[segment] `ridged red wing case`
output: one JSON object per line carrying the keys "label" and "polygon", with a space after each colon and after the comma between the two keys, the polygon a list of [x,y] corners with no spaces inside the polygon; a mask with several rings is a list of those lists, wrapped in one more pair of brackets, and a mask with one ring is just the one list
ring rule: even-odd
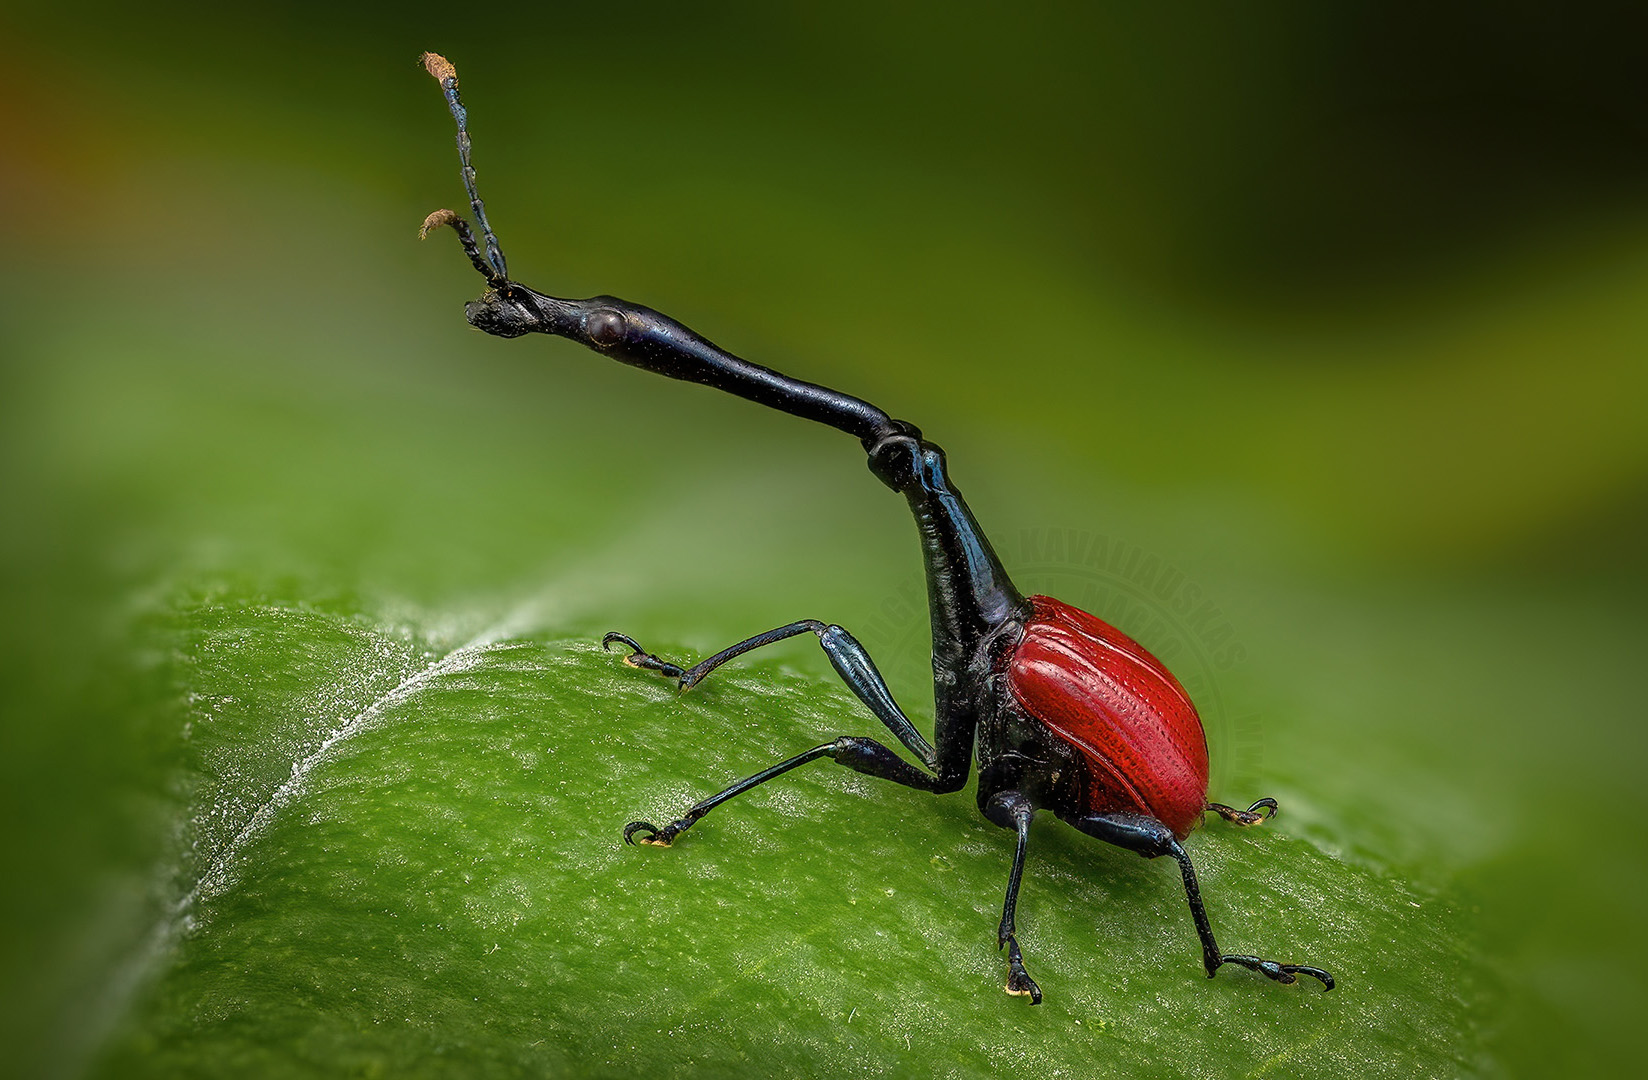
{"label": "ridged red wing case", "polygon": [[1033,615],[1011,660],[1007,678],[1018,705],[1084,755],[1091,773],[1085,808],[1093,812],[1125,811],[1149,815],[1169,827],[1182,839],[1199,823],[1206,804],[1208,759],[1205,737],[1197,711],[1183,687],[1158,660],[1128,636],[1094,616],[1053,598],[1032,596]]}

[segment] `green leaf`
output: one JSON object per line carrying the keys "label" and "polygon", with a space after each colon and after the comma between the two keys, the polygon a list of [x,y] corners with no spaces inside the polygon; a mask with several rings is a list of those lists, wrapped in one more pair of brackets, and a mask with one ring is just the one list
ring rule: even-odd
{"label": "green leaf", "polygon": [[108,1075],[473,1075],[477,1072],[598,1075],[1244,1075],[1436,1075],[1470,1068],[1471,946],[1460,903],[1331,855],[1288,831],[1286,812],[1262,829],[1211,824],[1189,843],[1224,947],[1332,968],[1340,988],[1284,987],[1234,968],[1206,980],[1175,868],[1100,846],[1049,818],[1037,825],[1020,913],[1027,963],[1047,995],[1040,1008],[1002,993],[1005,968],[993,942],[1012,838],[977,815],[970,793],[938,799],[820,764],[766,786],[713,813],[670,849],[623,846],[620,829],[633,818],[668,819],[718,786],[836,733],[870,731],[875,722],[824,674],[757,656],[685,695],[602,652],[592,641],[498,625],[452,645],[420,626],[220,594],[181,608],[170,631],[188,709],[190,854],[159,980],[102,1067]]}
{"label": "green leaf", "polygon": [[[1552,169],[1506,169],[1505,139],[1465,140],[1446,118],[1404,151],[1381,101],[1400,58],[1496,91],[1502,132],[1561,126],[1574,109],[1526,109],[1529,48],[1567,47],[1534,19],[1449,51],[1424,34],[1370,50],[1363,16],[1228,17],[1228,32],[1186,36],[1176,11],[1022,21],[838,12],[797,22],[660,7],[615,56],[609,11],[542,6],[509,22],[371,18],[280,16],[250,35],[218,12],[38,5],[8,22],[9,125],[25,185],[0,283],[0,690],[0,858],[17,883],[0,892],[0,1073],[122,1075],[730,1072],[1097,1075],[1618,1075],[1640,1066],[1648,856],[1640,815],[1648,451],[1648,249],[1605,155],[1533,154]],[[732,779],[835,733],[875,727],[804,642],[750,658],[683,700],[591,646],[610,627],[689,657],[800,616],[849,625],[918,717],[929,690],[919,572],[902,503],[868,478],[851,440],[543,340],[504,343],[467,331],[460,310],[479,282],[452,244],[411,239],[426,212],[461,197],[440,98],[410,58],[435,46],[464,68],[487,193],[518,275],[547,291],[611,292],[658,307],[748,357],[876,400],[936,438],[1018,582],[1111,617],[1192,682],[1214,749],[1215,799],[1279,798],[1283,814],[1251,832],[1214,824],[1190,841],[1225,945],[1332,967],[1341,988],[1279,987],[1235,970],[1204,980],[1174,873],[1040,823],[1021,912],[1028,963],[1048,994],[1040,1008],[1005,996],[993,938],[1009,847],[962,796],[932,800],[818,764],[718,811],[669,852],[619,847],[624,821],[671,814]],[[1605,78],[1576,83],[1603,117],[1636,107]],[[1193,622],[1211,605],[1228,667],[1198,651]],[[1181,575],[1171,604],[1142,582],[1148,567]],[[1339,79],[1345,49],[1374,61]],[[1583,47],[1574,70],[1610,71]]]}

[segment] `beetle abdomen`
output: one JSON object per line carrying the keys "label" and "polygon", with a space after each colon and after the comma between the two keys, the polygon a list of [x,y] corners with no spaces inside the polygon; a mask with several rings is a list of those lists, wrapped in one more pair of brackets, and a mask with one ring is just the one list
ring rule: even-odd
{"label": "beetle abdomen", "polygon": [[1157,819],[1183,838],[1198,824],[1207,802],[1208,758],[1202,723],[1187,693],[1165,666],[1135,641],[1095,616],[1050,597],[1031,596],[1033,612],[1010,662],[1007,681],[1018,704],[1083,756],[1090,772],[1084,812],[1137,812]]}

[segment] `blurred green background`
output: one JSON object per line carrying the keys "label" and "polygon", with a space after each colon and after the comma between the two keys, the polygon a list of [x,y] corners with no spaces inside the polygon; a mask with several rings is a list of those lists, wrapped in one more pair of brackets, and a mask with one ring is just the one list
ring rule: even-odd
{"label": "blurred green background", "polygon": [[[0,1038],[11,1074],[602,1074],[795,1071],[914,1075],[1330,1072],[1376,1074],[1574,1075],[1635,1060],[1648,852],[1638,820],[1648,485],[1648,15],[1607,5],[1354,4],[1179,10],[644,5],[376,11],[327,6],[6,9],[0,316],[2,692]],[[815,651],[795,646],[686,704],[611,667],[588,643],[609,627],[692,653],[804,616],[860,629],[902,699],[928,718],[911,526],[841,435],[610,364],[564,343],[486,339],[461,319],[480,283],[447,235],[415,243],[425,213],[461,203],[450,122],[417,54],[443,51],[461,71],[483,189],[516,278],[557,295],[617,294],[669,313],[744,356],[862,395],[926,429],[1024,584],[1081,594],[1167,655],[1189,624],[1075,549],[1143,553],[1215,602],[1233,652],[1170,656],[1209,713],[1217,797],[1283,799],[1270,833],[1197,837],[1227,944],[1245,944],[1244,891],[1278,898],[1268,949],[1335,967],[1346,983],[1330,1000],[1199,972],[1170,872],[1092,853],[1046,826],[1026,894],[1044,905],[1026,951],[1050,1001],[1034,1014],[998,994],[990,935],[1009,848],[958,799],[941,804],[820,771],[649,859],[610,844],[627,816],[669,813],[740,770],[863,724]],[[852,956],[735,959],[720,1005],[695,1000],[675,1029],[654,1021],[715,952],[859,926],[840,898],[898,886],[872,918],[921,930],[859,1011]],[[477,969],[511,912],[536,944],[507,976]],[[483,889],[453,883],[525,854],[556,864]],[[409,925],[375,938],[387,895]],[[1092,920],[1145,969],[1122,972]],[[353,721],[341,763],[321,742]],[[776,894],[795,925],[755,917]],[[694,946],[628,953],[634,936]]]}

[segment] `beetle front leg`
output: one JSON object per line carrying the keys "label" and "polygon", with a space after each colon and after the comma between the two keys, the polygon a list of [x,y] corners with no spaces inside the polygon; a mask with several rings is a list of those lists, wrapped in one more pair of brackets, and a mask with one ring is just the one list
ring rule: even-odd
{"label": "beetle front leg", "polygon": [[1285,964],[1248,955],[1222,953],[1214,936],[1205,908],[1192,862],[1170,829],[1153,818],[1127,813],[1110,813],[1068,819],[1073,826],[1098,839],[1135,852],[1146,858],[1173,856],[1180,867],[1187,899],[1203,950],[1204,967],[1209,978],[1213,978],[1222,965],[1233,964],[1255,971],[1281,984],[1295,984],[1298,975],[1307,975],[1322,982],[1326,990],[1334,989],[1335,979],[1328,971],[1314,966]]}
{"label": "beetle front leg", "polygon": [[817,620],[803,620],[762,633],[737,643],[687,669],[649,653],[632,638],[617,632],[608,632],[601,641],[605,649],[618,642],[632,650],[623,662],[639,669],[652,671],[675,681],[682,691],[690,690],[716,668],[745,653],[808,632],[813,633],[845,684],[928,769],[938,771],[938,753],[900,709],[867,651],[846,629]]}

